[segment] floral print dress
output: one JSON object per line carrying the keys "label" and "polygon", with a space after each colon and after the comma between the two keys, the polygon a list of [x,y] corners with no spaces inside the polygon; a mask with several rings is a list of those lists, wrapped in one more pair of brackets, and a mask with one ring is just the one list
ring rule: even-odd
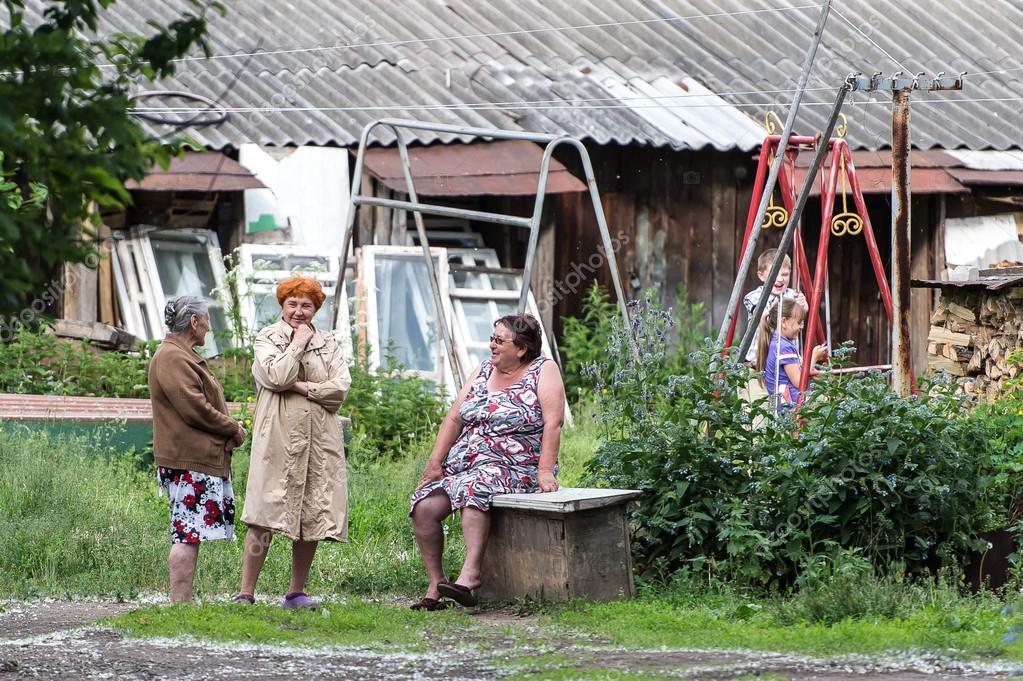
{"label": "floral print dress", "polygon": [[470,387],[459,412],[463,423],[462,431],[446,457],[442,467],[445,477],[419,488],[412,496],[411,507],[436,490],[443,489],[450,499],[453,511],[468,506],[487,512],[494,494],[534,492],[538,489],[537,473],[544,422],[537,390],[540,369],[547,358],[538,357],[532,361],[521,379],[508,388],[492,392],[488,390],[487,383],[493,371],[491,360],[485,360]]}
{"label": "floral print dress", "polygon": [[235,498],[230,478],[222,478],[195,471],[158,467],[157,472],[159,482],[169,496],[171,543],[197,544],[211,540],[233,540],[235,520]]}

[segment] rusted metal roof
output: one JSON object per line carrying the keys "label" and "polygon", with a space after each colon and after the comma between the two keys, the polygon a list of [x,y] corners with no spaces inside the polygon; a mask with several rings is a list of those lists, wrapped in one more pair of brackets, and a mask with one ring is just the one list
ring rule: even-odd
{"label": "rusted metal roof", "polygon": [[[532,195],[537,192],[542,155],[542,148],[530,142],[506,140],[486,143],[442,145],[409,149],[410,168],[417,193],[423,195],[446,196],[488,195]],[[397,148],[372,148],[365,153],[365,168],[390,189],[404,193],[408,191]],[[547,185],[547,193],[585,192],[586,185],[570,173],[564,165],[552,158]]]}
{"label": "rusted metal roof", "polygon": [[186,152],[183,157],[174,157],[166,170],[156,167],[140,182],[130,181],[125,184],[129,190],[153,191],[177,191],[210,192],[238,191],[266,187],[250,171],[224,154],[215,152]]}
{"label": "rusted metal roof", "polygon": [[1018,186],[1023,185],[1023,170],[977,170],[965,168],[952,168],[947,171],[958,181],[967,185],[987,185]]}
{"label": "rusted metal roof", "polygon": [[910,282],[914,287],[943,289],[950,288],[983,289],[995,291],[1023,286],[1023,275],[1016,275],[1012,276],[983,276],[978,279],[959,281],[925,280],[914,279]]}
{"label": "rusted metal roof", "polygon": [[[956,193],[969,192],[968,188],[956,181],[947,168],[913,167],[911,175],[911,187],[914,194],[943,193]],[[863,194],[890,194],[892,185],[892,168],[866,167],[856,166],[856,174]],[[796,186],[801,188],[806,169],[796,168]],[[816,181],[811,190],[811,196],[820,196],[820,183]]]}

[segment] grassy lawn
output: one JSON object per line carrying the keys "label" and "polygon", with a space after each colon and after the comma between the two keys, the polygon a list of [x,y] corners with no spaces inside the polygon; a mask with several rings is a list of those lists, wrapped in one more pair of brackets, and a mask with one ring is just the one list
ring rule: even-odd
{"label": "grassy lawn", "polygon": [[[508,624],[498,634],[547,655],[552,641],[585,641],[587,645],[649,649],[657,648],[743,649],[825,655],[915,650],[972,659],[1023,660],[1020,644],[1003,642],[1016,619],[1001,612],[1004,603],[991,596],[962,596],[949,586],[918,589],[897,617],[857,617],[825,624],[802,614],[807,607],[796,597],[751,597],[723,589],[678,584],[656,588],[645,587],[634,601],[605,604],[572,603],[560,606],[519,605],[515,610],[540,615],[527,627]],[[166,500],[158,496],[154,473],[80,438],[58,440],[8,427],[0,430],[0,598],[84,595],[125,596],[166,590]],[[416,613],[385,601],[417,598],[426,586],[406,515],[408,494],[418,478],[429,443],[423,443],[402,459],[368,465],[350,465],[350,543],[323,545],[315,560],[308,590],[314,595],[339,598],[316,613],[295,613],[264,605],[250,607],[220,602],[184,607],[151,606],[111,619],[110,624],[136,637],[189,636],[217,641],[383,647],[418,650],[428,641],[465,639],[487,656],[494,653],[485,646],[495,632],[494,625],[460,612]],[[241,542],[214,542],[203,546],[196,585],[198,597],[214,601],[237,590],[241,560]],[[597,436],[586,415],[577,415],[577,428],[565,431],[561,475],[563,484],[578,485]],[[260,582],[260,593],[276,599],[286,590],[290,556],[288,542],[276,541]],[[544,679],[651,678],[615,672],[609,677],[562,659]],[[457,522],[450,521],[446,559],[450,570],[459,563],[463,551]],[[247,457],[244,453],[235,459],[235,489],[244,491]],[[871,592],[868,583],[860,600],[886,598],[890,591]]]}
{"label": "grassy lawn", "polygon": [[605,604],[586,604],[558,609],[544,620],[553,625],[598,636],[623,647],[648,648],[742,649],[826,656],[862,653],[886,653],[908,651],[932,651],[969,659],[988,658],[1023,659],[1023,647],[1017,642],[1006,644],[1004,639],[1011,626],[996,599],[980,599],[952,605],[951,609],[933,606],[911,613],[900,619],[867,618],[846,620],[832,624],[801,622],[789,624],[779,624],[778,610],[785,608],[785,601],[752,603],[760,608],[755,615],[738,614],[738,608],[751,602],[740,601],[701,605],[673,605],[668,598],[653,595],[628,602]]}

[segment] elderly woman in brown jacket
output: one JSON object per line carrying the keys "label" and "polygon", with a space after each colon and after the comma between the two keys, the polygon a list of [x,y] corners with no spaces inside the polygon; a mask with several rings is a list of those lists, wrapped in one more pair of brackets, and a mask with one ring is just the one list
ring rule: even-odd
{"label": "elderly woman in brown jacket", "polygon": [[168,333],[149,364],[148,381],[153,410],[153,450],[161,486],[168,492],[172,543],[168,560],[170,579],[170,600],[175,603],[192,600],[194,578],[200,542],[221,539],[233,539],[235,508],[230,476],[231,451],[245,440],[245,430],[228,413],[222,389],[203,359],[193,349],[203,344],[210,327],[207,302],[195,296],[181,296],[168,302],[164,311]]}
{"label": "elderly woman in brown jacket", "polygon": [[235,601],[253,603],[256,584],[274,533],[292,539],[291,584],[282,604],[286,608],[311,608],[317,604],[303,592],[319,540],[347,541],[347,485],[343,441],[337,413],[352,381],[342,350],[330,333],[314,329],[311,321],[326,297],[315,279],[294,277],[278,284],[277,297],[282,307],[282,319],[260,330],[255,341],[253,369],[257,393],[250,466],[242,521],[248,525],[240,591]]}

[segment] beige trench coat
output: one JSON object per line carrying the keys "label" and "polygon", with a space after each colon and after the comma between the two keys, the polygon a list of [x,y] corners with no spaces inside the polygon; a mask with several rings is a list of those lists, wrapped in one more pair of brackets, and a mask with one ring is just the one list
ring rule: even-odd
{"label": "beige trench coat", "polygon": [[[351,384],[349,369],[339,346],[329,333],[317,331],[303,352],[290,345],[293,329],[282,320],[261,330],[255,339],[253,371],[256,383],[256,411],[253,423],[251,457],[242,522],[263,527],[294,540],[347,540],[347,476],[341,428],[336,414]],[[298,380],[309,383],[308,398],[288,389]]]}

